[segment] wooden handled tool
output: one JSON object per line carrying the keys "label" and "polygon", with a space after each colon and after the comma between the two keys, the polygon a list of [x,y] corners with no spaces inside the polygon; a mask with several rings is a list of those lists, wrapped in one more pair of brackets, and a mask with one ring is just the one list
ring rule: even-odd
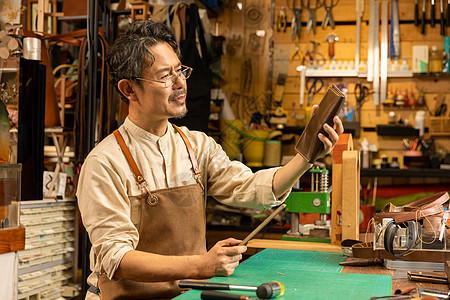
{"label": "wooden handled tool", "polygon": [[286,207],[286,204],[282,204],[268,217],[254,230],[238,245],[242,246],[240,245],[246,245],[250,239],[251,239],[264,227],[281,211]]}

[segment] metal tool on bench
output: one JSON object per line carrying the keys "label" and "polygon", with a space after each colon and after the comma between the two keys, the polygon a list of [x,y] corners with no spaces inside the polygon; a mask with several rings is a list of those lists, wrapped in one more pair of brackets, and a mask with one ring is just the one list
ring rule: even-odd
{"label": "metal tool on bench", "polygon": [[315,5],[313,6],[310,2],[310,0],[307,0],[307,5],[303,5],[303,7],[307,8],[309,12],[309,17],[307,23],[307,32],[309,35],[312,28],[314,35],[316,32],[316,10],[321,7],[322,7],[323,4],[324,3],[319,0],[315,0]]}
{"label": "metal tool on bench", "polygon": [[337,6],[337,5],[339,2],[339,0],[331,0],[331,2],[329,6],[327,4],[327,0],[324,0],[324,8],[326,12],[324,19],[322,23],[322,28],[325,29],[329,24],[332,29],[336,28],[335,27],[335,24],[332,11],[333,7]]}
{"label": "metal tool on bench", "polygon": [[211,282],[195,281],[181,280],[178,284],[180,288],[190,288],[200,290],[219,290],[240,291],[244,291],[255,292],[258,298],[263,299],[278,298],[284,294],[285,288],[283,284],[278,281],[274,281],[262,284],[258,286],[235,285],[229,284],[217,283]]}
{"label": "metal tool on bench", "polygon": [[[330,239],[330,226],[327,226],[326,215],[330,213],[330,194],[328,180],[329,171],[325,168],[313,167],[310,171],[312,176],[311,181],[311,192],[297,192],[293,191],[286,199],[286,211],[291,212],[291,228],[283,238],[288,240],[297,239]],[[314,221],[314,228],[309,231],[309,235],[302,235],[301,232],[299,222],[299,213],[320,213],[320,219]]]}

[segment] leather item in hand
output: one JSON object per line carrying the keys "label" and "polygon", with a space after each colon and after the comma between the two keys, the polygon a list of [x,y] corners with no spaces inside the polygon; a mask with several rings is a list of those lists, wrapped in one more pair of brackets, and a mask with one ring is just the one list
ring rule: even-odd
{"label": "leather item in hand", "polygon": [[298,153],[304,157],[309,163],[314,163],[317,157],[324,147],[322,141],[317,137],[320,132],[326,136],[328,135],[322,126],[326,123],[332,127],[334,126],[333,117],[337,115],[346,97],[346,96],[335,84],[331,84],[320,103],[318,108],[312,116],[310,120],[299,139],[295,147]]}

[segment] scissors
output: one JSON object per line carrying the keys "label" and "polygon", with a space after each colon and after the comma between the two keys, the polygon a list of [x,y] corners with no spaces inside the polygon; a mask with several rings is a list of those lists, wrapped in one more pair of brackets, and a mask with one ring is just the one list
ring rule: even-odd
{"label": "scissors", "polygon": [[329,24],[332,29],[336,28],[335,27],[335,24],[332,11],[332,8],[336,6],[339,2],[339,0],[331,0],[331,2],[329,6],[327,4],[327,0],[324,0],[323,4],[326,12],[324,19],[322,23],[322,28],[325,29]]}
{"label": "scissors", "polygon": [[323,88],[324,82],[321,78],[313,78],[308,78],[306,82],[306,88],[307,86],[309,96],[308,97],[308,106],[311,106],[312,99],[313,99],[315,94],[317,94]]}
{"label": "scissors", "polygon": [[367,98],[370,93],[369,88],[366,86],[359,83],[358,82],[355,86],[355,90],[354,90],[356,101],[356,112],[355,121],[358,122],[360,121],[360,111],[363,104],[367,99]]}
{"label": "scissors", "polygon": [[292,7],[293,13],[293,17],[291,23],[291,40],[295,40],[296,34],[300,40],[301,36],[301,25],[302,27],[301,20],[301,14],[303,6],[302,7],[302,3],[300,0],[300,8],[296,8],[296,0],[293,0]]}
{"label": "scissors", "polygon": [[310,34],[311,28],[312,28],[314,35],[316,32],[316,10],[321,7],[322,7],[323,4],[324,3],[319,0],[315,0],[315,5],[313,8],[310,2],[310,0],[307,0],[307,5],[304,5],[302,2],[302,7],[304,7],[308,9],[309,13],[309,17],[307,23],[307,33]]}

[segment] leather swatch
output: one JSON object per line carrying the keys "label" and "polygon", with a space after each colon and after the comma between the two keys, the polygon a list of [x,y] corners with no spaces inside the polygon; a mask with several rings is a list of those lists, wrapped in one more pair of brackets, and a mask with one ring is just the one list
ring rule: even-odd
{"label": "leather swatch", "polygon": [[338,114],[344,101],[346,96],[335,84],[331,84],[320,103],[318,108],[312,116],[309,122],[300,137],[295,147],[296,151],[306,159],[309,163],[313,163],[316,159],[318,154],[323,150],[323,142],[317,137],[320,132],[326,136],[328,135],[322,126],[326,123],[332,127],[334,126],[333,117]]}

